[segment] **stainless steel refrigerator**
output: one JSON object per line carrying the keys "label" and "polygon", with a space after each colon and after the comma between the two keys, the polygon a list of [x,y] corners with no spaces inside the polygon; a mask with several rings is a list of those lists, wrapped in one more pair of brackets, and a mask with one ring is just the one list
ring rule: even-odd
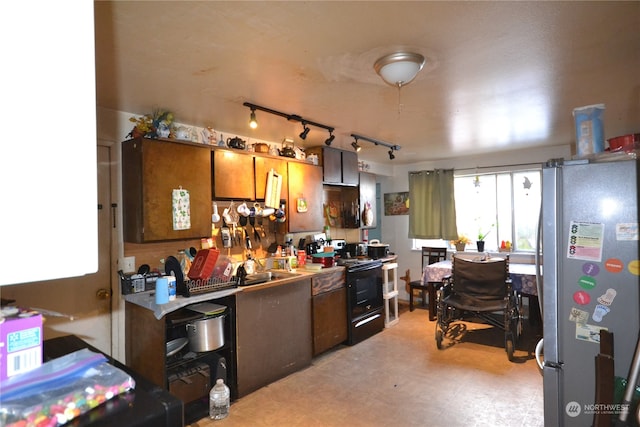
{"label": "stainless steel refrigerator", "polygon": [[545,426],[592,426],[595,411],[611,411],[615,420],[620,408],[613,406],[605,408],[596,406],[595,391],[596,384],[595,359],[600,350],[600,329],[605,328],[614,335],[615,376],[627,379],[636,346],[640,324],[639,315],[640,310],[638,244],[638,160],[611,160],[611,155],[608,161],[577,160],[550,162],[543,168],[542,215],[541,219],[543,258],[542,267],[543,283],[542,292],[544,359],[543,377]]}

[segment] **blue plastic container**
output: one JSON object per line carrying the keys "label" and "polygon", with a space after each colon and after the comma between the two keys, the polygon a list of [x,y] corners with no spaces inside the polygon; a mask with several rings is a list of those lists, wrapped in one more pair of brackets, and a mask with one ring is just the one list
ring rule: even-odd
{"label": "blue plastic container", "polygon": [[575,120],[576,134],[576,156],[581,157],[603,152],[605,147],[603,119],[605,107],[604,103],[576,108],[572,111]]}

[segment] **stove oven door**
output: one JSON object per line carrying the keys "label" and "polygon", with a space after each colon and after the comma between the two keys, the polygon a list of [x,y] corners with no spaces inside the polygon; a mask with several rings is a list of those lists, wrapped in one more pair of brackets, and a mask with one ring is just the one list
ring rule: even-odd
{"label": "stove oven door", "polygon": [[374,262],[363,265],[349,267],[347,271],[348,303],[348,311],[349,329],[348,344],[353,345],[379,332],[384,328],[382,282],[382,263],[378,262]]}

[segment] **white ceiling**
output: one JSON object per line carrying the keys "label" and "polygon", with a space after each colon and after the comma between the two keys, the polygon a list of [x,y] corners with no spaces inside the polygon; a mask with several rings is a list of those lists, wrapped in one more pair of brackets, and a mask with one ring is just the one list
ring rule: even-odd
{"label": "white ceiling", "polygon": [[[606,104],[605,131],[607,138],[640,131],[640,2],[507,2],[291,1],[287,2],[203,1],[96,1],[97,103],[103,107],[145,115],[158,106],[173,111],[178,122],[211,127],[235,134],[266,141],[282,141],[286,136],[302,146],[321,145],[328,135],[325,130],[313,127],[305,142],[298,137],[303,125],[258,110],[258,130],[248,129],[249,109],[241,104],[246,101],[336,128],[334,146],[350,150],[352,132],[402,146],[393,163],[408,163],[507,150],[574,143],[573,108],[598,103]],[[416,79],[400,91],[384,83],[372,68],[375,60],[384,55],[402,49],[423,54],[428,62]],[[389,162],[387,150],[364,142],[359,158],[380,163]]]}

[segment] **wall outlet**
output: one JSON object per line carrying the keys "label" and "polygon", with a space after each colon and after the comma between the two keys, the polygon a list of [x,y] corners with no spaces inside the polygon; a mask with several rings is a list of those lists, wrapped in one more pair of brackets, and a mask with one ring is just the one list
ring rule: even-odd
{"label": "wall outlet", "polygon": [[129,273],[136,272],[135,263],[135,256],[132,256],[128,257],[124,257],[119,259],[119,265],[121,270],[125,273]]}

